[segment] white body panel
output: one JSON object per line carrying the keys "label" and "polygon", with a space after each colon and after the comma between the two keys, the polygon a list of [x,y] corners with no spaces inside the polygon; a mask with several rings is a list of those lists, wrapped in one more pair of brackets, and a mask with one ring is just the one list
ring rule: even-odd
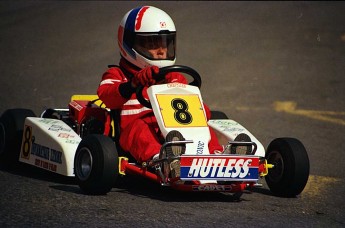
{"label": "white body panel", "polygon": [[[262,144],[245,128],[234,120],[223,119],[221,120],[210,120],[206,123],[206,116],[200,91],[197,87],[178,83],[171,83],[167,84],[150,86],[147,90],[152,107],[163,135],[165,137],[168,132],[172,130],[177,130],[182,133],[186,140],[193,140],[194,143],[186,144],[186,155],[205,155],[209,154],[208,144],[210,140],[209,126],[215,130],[219,141],[221,145],[227,145],[229,141],[234,141],[237,135],[244,133],[248,135],[252,139],[250,140],[257,144],[257,148],[255,155],[262,157],[265,157],[265,150]],[[176,123],[173,119],[175,118],[172,111],[168,112],[166,110],[171,108],[172,104],[170,104],[173,96],[168,95],[175,95],[187,101],[188,105],[188,109],[193,115],[198,113],[197,108],[203,113],[197,116],[199,120],[203,118],[201,123],[195,124],[193,123],[181,125]],[[198,99],[191,99],[188,97],[192,97],[196,95]],[[194,105],[196,109],[192,109]],[[165,100],[164,96],[168,97]]]}
{"label": "white body panel", "polygon": [[[265,151],[261,143],[248,131],[242,126],[232,120],[213,120],[207,121],[202,99],[199,88],[193,86],[176,83],[171,83],[167,84],[150,86],[147,91],[152,107],[154,113],[161,131],[164,137],[172,130],[178,130],[183,135],[186,140],[191,140],[194,142],[186,144],[186,155],[210,155],[208,144],[211,138],[209,130],[209,126],[216,130],[218,136],[222,137],[226,140],[220,140],[221,145],[227,145],[228,141],[232,141],[239,133],[245,133],[256,143],[258,147],[255,155],[264,157]],[[180,111],[180,108],[184,112],[189,112],[193,118],[191,122],[180,124],[176,116],[176,111]],[[186,104],[183,108],[182,102],[178,107],[173,107],[175,98]],[[212,183],[218,183],[214,180],[200,180],[201,184]]]}
{"label": "white body panel", "polygon": [[67,176],[74,176],[74,158],[79,142],[80,144],[81,139],[77,133],[61,120],[53,119],[48,119],[32,117],[26,118],[23,133],[23,138],[19,160],[22,162],[33,165],[40,168]]}
{"label": "white body panel", "polygon": [[[200,91],[197,87],[178,83],[171,83],[167,84],[150,86],[147,90],[153,111],[157,119],[158,124],[164,137],[172,130],[178,130],[183,135],[186,140],[193,140],[193,143],[188,143],[186,146],[186,150],[185,154],[189,154],[208,155],[209,154],[208,144],[210,140],[210,135],[207,123],[206,116]],[[172,108],[171,99],[170,95],[180,97],[188,103],[188,110],[184,110],[192,113],[193,116],[194,112],[198,118],[193,118],[192,123],[183,124],[179,124],[174,115],[174,108]],[[196,123],[197,119],[199,123]]]}
{"label": "white body panel", "polygon": [[234,140],[239,134],[243,133],[247,134],[250,138],[252,142],[256,143],[257,147],[257,149],[254,155],[262,157],[265,157],[265,150],[263,146],[248,130],[238,123],[236,121],[228,119],[222,119],[220,120],[209,120],[208,122],[209,126],[213,128],[216,132],[219,141],[221,145],[226,145],[228,141],[234,141]]}

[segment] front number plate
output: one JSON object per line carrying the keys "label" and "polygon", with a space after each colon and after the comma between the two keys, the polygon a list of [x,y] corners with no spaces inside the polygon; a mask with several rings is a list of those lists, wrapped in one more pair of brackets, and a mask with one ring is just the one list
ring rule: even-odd
{"label": "front number plate", "polygon": [[158,94],[156,95],[160,110],[164,123],[165,127],[169,128],[176,127],[203,127],[208,126],[206,118],[204,113],[203,106],[197,94],[180,95],[168,94]]}

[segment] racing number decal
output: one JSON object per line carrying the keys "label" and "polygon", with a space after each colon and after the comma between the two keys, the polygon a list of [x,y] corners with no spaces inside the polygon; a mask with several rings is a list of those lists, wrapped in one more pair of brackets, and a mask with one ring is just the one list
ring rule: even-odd
{"label": "racing number decal", "polygon": [[32,140],[32,127],[30,126],[25,126],[24,132],[23,133],[22,150],[22,158],[30,159],[29,158],[31,150]]}
{"label": "racing number decal", "polygon": [[171,104],[172,106],[175,111],[174,115],[175,119],[178,123],[186,125],[191,123],[192,121],[192,116],[188,110],[188,105],[186,101],[182,99],[179,98],[171,100]]}
{"label": "racing number decal", "polygon": [[170,127],[203,127],[207,126],[207,122],[204,113],[203,106],[197,94],[181,95],[177,95],[179,96],[172,94],[158,94],[156,95],[159,106],[165,127],[169,128]]}

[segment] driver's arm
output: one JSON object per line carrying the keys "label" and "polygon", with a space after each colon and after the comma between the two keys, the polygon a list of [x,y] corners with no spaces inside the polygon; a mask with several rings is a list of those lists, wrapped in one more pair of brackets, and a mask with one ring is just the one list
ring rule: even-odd
{"label": "driver's arm", "polygon": [[107,108],[114,109],[121,109],[124,103],[127,102],[131,95],[136,89],[132,88],[130,83],[123,73],[119,68],[114,67],[109,69],[102,75],[102,80],[97,90],[98,97],[103,101]]}

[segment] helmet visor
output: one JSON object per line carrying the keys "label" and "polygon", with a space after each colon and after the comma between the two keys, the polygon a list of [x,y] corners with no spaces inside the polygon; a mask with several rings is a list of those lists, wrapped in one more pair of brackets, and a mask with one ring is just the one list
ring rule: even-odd
{"label": "helmet visor", "polygon": [[175,60],[176,37],[176,33],[163,34],[141,33],[137,33],[135,37],[134,46],[134,50],[138,52],[141,55],[148,59],[153,60]]}

